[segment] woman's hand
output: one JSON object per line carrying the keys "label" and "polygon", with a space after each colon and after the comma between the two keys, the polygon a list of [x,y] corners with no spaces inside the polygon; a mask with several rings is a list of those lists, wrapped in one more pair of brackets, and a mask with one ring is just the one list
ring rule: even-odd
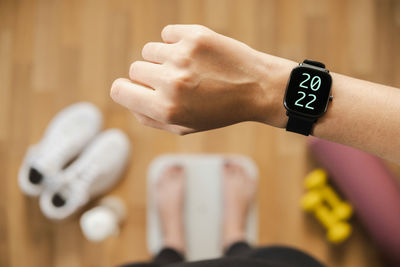
{"label": "woman's hand", "polygon": [[[131,110],[142,124],[157,128],[164,129],[179,134],[184,134],[217,128],[244,121],[259,121],[282,127],[286,118],[282,102],[285,84],[291,68],[289,61],[263,54],[238,41],[214,32],[206,27],[198,25],[169,25],[164,28],[161,35],[164,43],[152,42],[148,43],[143,47],[142,54],[145,61],[136,61],[132,63],[129,73],[130,80],[126,79],[118,79],[112,84],[111,95],[115,101]],[[285,68],[288,70],[279,74],[276,70]],[[285,83],[281,82],[282,73],[285,77]]]}

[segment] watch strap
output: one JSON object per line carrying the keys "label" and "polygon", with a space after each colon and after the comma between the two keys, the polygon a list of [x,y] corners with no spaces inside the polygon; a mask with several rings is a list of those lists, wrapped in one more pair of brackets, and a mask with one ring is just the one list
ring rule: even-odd
{"label": "watch strap", "polygon": [[306,64],[315,66],[320,68],[325,69],[325,64],[322,63],[317,61],[306,59],[303,62],[303,64]]}
{"label": "watch strap", "polygon": [[[312,131],[313,124],[318,120],[316,119],[298,115],[287,111],[288,121],[286,128],[287,131],[295,132],[303,135],[308,136]],[[324,64],[320,62],[307,59],[305,59],[302,64],[305,64],[314,66],[323,69],[328,72],[330,72],[329,71],[325,69],[325,64]]]}
{"label": "watch strap", "polygon": [[288,119],[286,130],[289,131],[294,132],[307,136],[311,133],[313,125],[317,120],[318,119],[313,118],[309,118],[302,116],[298,116],[295,114],[288,112],[287,111]]}

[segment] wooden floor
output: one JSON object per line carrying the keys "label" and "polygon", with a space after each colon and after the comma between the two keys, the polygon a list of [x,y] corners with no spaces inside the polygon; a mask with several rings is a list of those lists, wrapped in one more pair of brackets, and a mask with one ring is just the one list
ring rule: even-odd
{"label": "wooden floor", "polygon": [[[180,1],[154,0],[0,0],[0,247],[0,267],[35,266],[41,267],[110,266],[134,260],[144,260],[150,258],[146,248],[145,223],[146,198],[145,191],[146,167],[156,155],[169,152],[210,153],[239,153],[252,157],[260,167],[259,221],[260,225],[259,244],[287,244],[302,248],[332,266],[382,266],[381,260],[374,245],[358,222],[353,222],[355,231],[350,240],[342,246],[335,247],[326,243],[322,227],[299,210],[299,199],[303,193],[302,180],[313,165],[305,145],[305,138],[259,124],[247,123],[209,132],[180,137],[139,125],[130,113],[112,102],[109,96],[110,85],[116,77],[126,77],[130,63],[140,58],[141,47],[147,42],[160,40],[161,27],[171,23],[198,23],[240,40],[261,51],[299,61],[307,57],[323,61],[333,71],[395,86],[400,87],[400,1],[392,0],[235,0]],[[110,193],[125,199],[129,209],[129,216],[119,236],[100,244],[92,244],[85,240],[80,231],[77,218],[63,223],[53,223],[44,218],[39,210],[37,200],[24,197],[17,185],[17,172],[27,146],[40,140],[46,125],[55,113],[65,106],[80,100],[91,101],[100,107],[104,114],[106,128],[117,127],[126,131],[132,140],[133,154],[125,179]]]}

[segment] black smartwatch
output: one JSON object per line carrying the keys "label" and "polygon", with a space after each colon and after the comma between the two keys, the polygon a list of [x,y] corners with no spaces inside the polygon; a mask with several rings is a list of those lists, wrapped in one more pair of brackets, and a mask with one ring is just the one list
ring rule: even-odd
{"label": "black smartwatch", "polygon": [[317,120],[325,114],[329,103],[333,98],[331,94],[331,88],[332,80],[331,76],[323,63],[310,60],[305,60],[292,70],[287,86],[284,101],[284,105],[287,111],[288,121],[286,128],[287,131],[294,132],[308,136],[311,133],[313,125]]}

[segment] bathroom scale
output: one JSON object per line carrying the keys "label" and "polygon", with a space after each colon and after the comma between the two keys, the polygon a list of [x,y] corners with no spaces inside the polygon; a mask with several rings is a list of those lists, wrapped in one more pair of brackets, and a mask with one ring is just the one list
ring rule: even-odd
{"label": "bathroom scale", "polygon": [[[186,259],[192,261],[220,257],[223,253],[221,235],[223,208],[223,199],[222,176],[224,163],[226,159],[241,165],[249,176],[254,179],[258,179],[258,170],[255,163],[250,158],[239,155],[207,154],[166,154],[158,157],[153,160],[148,169],[147,186],[147,245],[150,252],[154,255],[158,253],[162,248],[162,236],[159,218],[158,217],[154,194],[155,184],[165,168],[174,164],[178,164],[185,169],[186,189],[186,198],[184,208],[184,219],[186,239]],[[257,243],[257,208],[254,202],[248,214],[247,222],[246,235],[248,243]]]}

